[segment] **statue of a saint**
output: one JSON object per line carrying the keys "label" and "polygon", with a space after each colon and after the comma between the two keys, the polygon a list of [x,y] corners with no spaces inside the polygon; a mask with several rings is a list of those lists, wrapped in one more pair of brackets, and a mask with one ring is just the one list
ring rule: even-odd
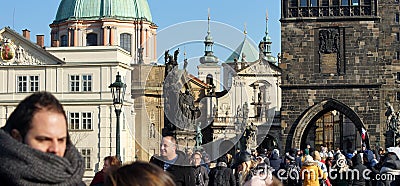
{"label": "statue of a saint", "polygon": [[246,101],[243,105],[243,118],[246,119],[248,118],[248,115],[249,111],[247,102]]}
{"label": "statue of a saint", "polygon": [[166,64],[167,64],[169,56],[169,50],[166,50],[164,55],[165,63]]}
{"label": "statue of a saint", "polygon": [[385,105],[387,108],[386,113],[385,111],[385,116],[387,116],[386,125],[387,123],[387,129],[388,131],[393,130],[391,131],[397,132],[398,130],[398,119],[399,119],[397,114],[394,110],[393,106],[388,102],[386,102]]}
{"label": "statue of a saint", "polygon": [[196,147],[198,147],[202,145],[202,140],[203,136],[201,132],[200,123],[198,126],[197,124],[196,133],[196,139],[195,137],[196,143]]}
{"label": "statue of a saint", "polygon": [[176,62],[177,64],[179,52],[179,47],[178,49],[174,51],[174,59],[173,57],[174,62]]}
{"label": "statue of a saint", "polygon": [[237,112],[237,116],[238,118],[242,118],[243,114],[242,110],[240,106],[241,105],[238,105]]}
{"label": "statue of a saint", "polygon": [[183,67],[185,71],[187,68],[188,63],[187,59],[184,59],[184,66]]}
{"label": "statue of a saint", "polygon": [[143,52],[144,48],[143,47],[139,47],[141,48],[138,48],[138,62],[139,64],[143,64],[144,63],[143,56]]}

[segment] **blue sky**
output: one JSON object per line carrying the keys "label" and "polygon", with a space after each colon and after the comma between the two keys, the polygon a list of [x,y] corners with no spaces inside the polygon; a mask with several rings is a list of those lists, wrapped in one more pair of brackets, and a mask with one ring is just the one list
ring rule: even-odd
{"label": "blue sky", "polygon": [[[249,1],[237,0],[205,0],[201,1],[185,0],[172,0],[168,1],[158,0],[148,0],[154,22],[159,26],[158,31],[166,30],[166,28],[171,28],[171,25],[196,21],[202,21],[205,23],[203,36],[199,40],[203,39],[207,31],[206,24],[208,8],[210,8],[212,24],[211,31],[215,41],[219,40],[218,36],[224,33],[224,28],[217,26],[228,27],[238,31],[241,34],[224,34],[228,38],[240,42],[243,38],[242,32],[246,23],[247,37],[253,40],[256,44],[261,40],[264,35],[265,29],[265,19],[267,8],[269,17],[269,33],[272,38],[272,52],[275,57],[280,51],[280,6],[281,2],[277,0],[253,0]],[[50,43],[49,37],[50,33],[49,25],[54,20],[60,0],[42,0],[38,1],[26,0],[15,0],[4,6],[0,12],[0,27],[10,26],[19,33],[24,29],[29,29],[31,32],[31,40],[36,41],[35,35],[40,34],[45,34],[45,45],[49,47]],[[215,51],[216,55],[222,59],[225,59],[229,55],[226,51],[219,54]],[[190,46],[185,46],[185,50],[190,50]],[[178,35],[170,37],[180,37]],[[159,40],[159,45],[163,40]],[[167,49],[158,49],[162,51]]]}

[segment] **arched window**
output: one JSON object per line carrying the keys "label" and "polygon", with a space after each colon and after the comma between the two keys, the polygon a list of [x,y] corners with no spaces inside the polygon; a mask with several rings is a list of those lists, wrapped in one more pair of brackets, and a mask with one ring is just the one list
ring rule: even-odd
{"label": "arched window", "polygon": [[66,35],[62,35],[61,38],[61,42],[60,46],[63,47],[69,46],[68,45],[68,36]]}
{"label": "arched window", "polygon": [[97,40],[97,34],[95,33],[89,33],[88,35],[87,33],[86,42],[86,46],[96,46],[98,45]]}
{"label": "arched window", "polygon": [[206,83],[210,85],[214,85],[213,78],[214,77],[210,74],[208,74],[206,78]]}
{"label": "arched window", "polygon": [[120,33],[120,47],[122,48],[130,53],[131,51],[131,34],[126,33],[122,33],[121,35]]}

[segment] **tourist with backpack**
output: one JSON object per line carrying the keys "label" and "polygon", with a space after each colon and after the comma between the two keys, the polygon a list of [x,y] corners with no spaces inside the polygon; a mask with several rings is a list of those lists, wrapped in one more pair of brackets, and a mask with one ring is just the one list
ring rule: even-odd
{"label": "tourist with backpack", "polygon": [[193,165],[194,165],[193,169],[195,176],[195,186],[208,186],[209,180],[207,169],[203,166],[201,164],[202,159],[202,155],[201,153],[197,151],[192,155]]}
{"label": "tourist with backpack", "polygon": [[217,163],[216,167],[210,170],[209,177],[209,186],[236,186],[236,180],[231,168],[228,167],[227,164],[228,161],[226,156],[225,155],[217,159]]}

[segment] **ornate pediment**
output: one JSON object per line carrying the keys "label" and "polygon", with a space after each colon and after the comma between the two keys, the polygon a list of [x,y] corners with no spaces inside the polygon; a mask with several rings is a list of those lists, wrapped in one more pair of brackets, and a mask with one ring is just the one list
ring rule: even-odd
{"label": "ornate pediment", "polygon": [[0,65],[46,65],[63,64],[64,62],[57,58],[52,55],[45,50],[30,41],[26,39],[22,36],[9,28],[3,28],[0,32],[0,48],[1,54],[0,61]]}
{"label": "ornate pediment", "polygon": [[255,62],[250,65],[250,66],[243,70],[238,73],[239,74],[257,75],[264,74],[269,74],[273,73],[273,71],[268,63],[269,62],[265,62],[262,60]]}

